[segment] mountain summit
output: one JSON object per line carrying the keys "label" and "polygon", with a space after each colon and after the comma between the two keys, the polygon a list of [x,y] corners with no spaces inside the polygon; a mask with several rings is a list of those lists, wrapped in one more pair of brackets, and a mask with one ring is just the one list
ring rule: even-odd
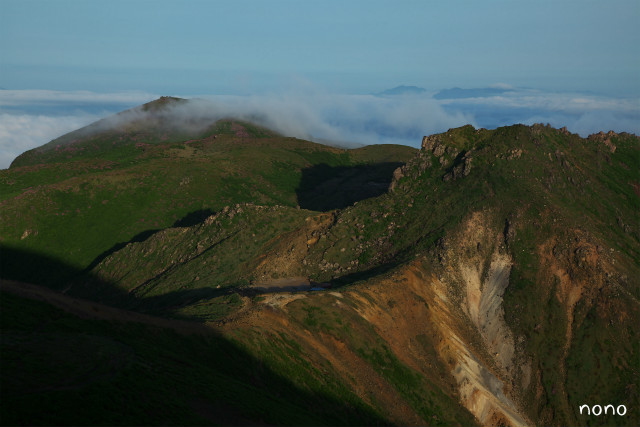
{"label": "mountain summit", "polygon": [[[187,141],[194,139],[200,139],[220,133],[243,133],[230,127],[230,121],[223,113],[219,112],[214,104],[202,99],[184,99],[172,97],[162,97],[156,100],[105,118],[55,139],[45,145],[25,152],[12,162],[11,167],[73,160],[79,157],[99,157],[103,155],[113,156],[116,151],[126,151],[133,146]],[[261,128],[254,124],[247,124],[255,135],[275,135],[275,132]],[[250,132],[243,126],[244,132]]]}

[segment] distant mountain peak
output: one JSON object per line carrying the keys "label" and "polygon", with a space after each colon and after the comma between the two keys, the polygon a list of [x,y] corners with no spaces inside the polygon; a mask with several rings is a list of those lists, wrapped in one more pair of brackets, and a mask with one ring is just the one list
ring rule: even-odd
{"label": "distant mountain peak", "polygon": [[513,91],[513,88],[502,86],[498,87],[494,86],[493,87],[475,88],[465,88],[455,87],[441,90],[433,96],[436,99],[455,99],[478,98],[482,98],[496,96],[503,94],[507,92]]}

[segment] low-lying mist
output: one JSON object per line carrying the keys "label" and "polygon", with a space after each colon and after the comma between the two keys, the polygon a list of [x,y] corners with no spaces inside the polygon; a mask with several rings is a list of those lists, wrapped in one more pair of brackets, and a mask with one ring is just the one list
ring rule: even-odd
{"label": "low-lying mist", "polygon": [[161,102],[152,109],[142,106],[105,118],[87,128],[88,133],[130,127],[138,123],[146,123],[158,128],[175,130],[181,132],[196,133],[205,129],[217,120],[229,118],[248,121],[273,130],[283,135],[347,146],[386,143],[418,145],[423,135],[470,123],[475,124],[472,116],[458,112],[447,112],[434,99],[427,97],[381,97],[373,95],[332,95],[320,93],[309,93],[305,96],[299,93],[286,95],[240,96],[202,96],[184,101]]}
{"label": "low-lying mist", "polygon": [[[500,90],[472,89],[413,93],[397,95],[359,95],[330,93],[310,85],[271,94],[251,95],[207,95],[187,96],[189,102],[168,103],[168,108],[153,113],[156,126],[196,131],[221,118],[234,118],[253,122],[285,135],[347,147],[368,144],[391,143],[419,146],[422,136],[469,124],[479,127],[492,128],[514,124],[548,123],[556,127],[566,126],[568,130],[585,136],[591,133],[610,130],[640,133],[640,101],[634,98],[615,98],[590,94],[551,92],[502,86]],[[92,131],[117,127],[148,116],[148,112],[135,107],[160,97],[156,94],[140,93],[97,94],[88,92],[22,91],[4,91],[0,92],[0,167],[6,168],[16,156],[29,149],[44,144],[57,137],[99,120]],[[129,109],[125,114],[114,114]]]}
{"label": "low-lying mist", "polygon": [[286,135],[316,141],[332,142],[339,145],[348,146],[387,143],[392,143],[418,146],[423,135],[470,123],[475,124],[472,116],[458,112],[447,112],[433,99],[426,97],[380,97],[372,95],[343,95],[320,93],[307,94],[294,94],[254,96],[250,97],[228,96],[203,97],[203,102],[192,104],[197,108],[209,108],[217,113],[218,117],[232,117],[250,121]]}

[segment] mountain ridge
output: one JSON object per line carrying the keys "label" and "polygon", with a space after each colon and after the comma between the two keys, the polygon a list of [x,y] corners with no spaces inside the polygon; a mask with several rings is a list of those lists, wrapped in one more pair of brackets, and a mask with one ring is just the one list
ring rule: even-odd
{"label": "mountain ridge", "polygon": [[[390,146],[343,150],[270,134],[262,138],[220,133],[195,141],[161,143],[112,162],[111,169],[91,171],[107,192],[89,196],[98,187],[72,168],[105,163],[101,157],[66,159],[67,179],[51,178],[57,163],[16,167],[3,172],[3,278],[48,285],[71,296],[139,313],[205,325],[252,357],[242,381],[266,393],[261,365],[279,374],[297,388],[325,396],[320,402],[347,401],[340,423],[377,422],[410,425],[605,425],[613,419],[581,416],[578,405],[591,402],[611,402],[628,407],[629,415],[614,419],[616,424],[637,425],[638,414],[631,411],[639,383],[637,325],[640,318],[640,229],[634,217],[640,208],[640,139],[634,135],[610,132],[583,137],[536,123],[488,130],[467,126],[424,137],[420,150]],[[290,425],[285,411],[274,411],[276,403],[251,406],[237,394],[232,404],[249,406],[233,415],[250,423],[266,420]],[[98,218],[110,224],[117,211],[122,224],[138,223],[115,240],[104,231],[87,234]],[[167,187],[154,198],[196,203],[170,212],[167,205],[142,203],[144,196],[162,183]],[[175,376],[188,372],[188,356],[181,354],[166,368]],[[226,414],[210,394],[199,391],[209,414]],[[14,318],[2,325],[17,337],[32,333]],[[91,202],[87,223],[62,219]],[[178,414],[201,413],[182,397],[173,397]],[[214,350],[183,338],[163,341],[166,352],[175,341],[210,353]],[[55,268],[64,268],[64,257],[74,260],[56,284],[50,280]],[[25,418],[28,401],[14,397],[11,406]],[[66,256],[57,227],[73,235]],[[120,370],[132,377],[145,369],[136,362]],[[228,382],[224,361],[217,369],[220,389]],[[11,348],[34,352],[23,338],[15,338]],[[94,324],[65,318],[75,332]],[[159,363],[139,346],[133,346],[146,363]],[[329,422],[325,412],[309,411],[319,423]],[[8,373],[9,385],[20,395],[19,381]],[[221,174],[191,175],[194,166]],[[133,337],[108,335],[102,335],[131,344]],[[147,223],[150,211],[167,216]],[[84,259],[77,254],[100,242]],[[197,361],[205,376],[214,368]],[[288,409],[295,415],[303,405],[298,401]],[[207,182],[202,193],[195,192],[198,182]],[[33,273],[39,265],[46,269],[43,277]],[[123,196],[138,186],[145,191]],[[37,248],[52,259],[36,256]],[[163,173],[152,180],[155,167]],[[52,322],[55,332],[65,326]],[[226,190],[211,195],[212,187]],[[5,188],[22,184],[20,191]]]}

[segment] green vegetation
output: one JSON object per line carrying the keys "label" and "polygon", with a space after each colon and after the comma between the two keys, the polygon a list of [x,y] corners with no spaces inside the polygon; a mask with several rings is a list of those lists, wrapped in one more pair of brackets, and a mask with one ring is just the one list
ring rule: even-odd
{"label": "green vegetation", "polygon": [[[3,278],[44,285],[80,297],[163,318],[189,320],[203,328],[246,320],[225,329],[225,337],[209,332],[195,336],[140,324],[81,319],[42,303],[2,293],[2,424],[15,424],[227,424],[258,423],[299,424],[389,424],[382,395],[352,387],[353,377],[330,360],[346,355],[382,383],[419,418],[433,425],[472,424],[474,419],[443,384],[454,386],[449,359],[444,361],[429,325],[417,325],[411,342],[429,366],[429,373],[408,365],[359,309],[360,299],[386,313],[399,312],[407,302],[361,291],[374,283],[380,293],[394,274],[416,266],[419,257],[423,284],[447,274],[454,237],[473,214],[481,213],[487,229],[499,230],[460,256],[472,259],[495,249],[513,259],[503,305],[505,321],[514,336],[518,360],[531,368],[530,382],[519,371],[510,379],[512,392],[520,396],[527,416],[536,424],[634,425],[638,417],[582,419],[577,412],[578,404],[626,404],[630,411],[638,397],[640,258],[640,142],[633,134],[599,134],[588,139],[540,125],[477,130],[467,126],[428,138],[422,151],[388,144],[345,150],[283,136],[249,123],[231,119],[177,125],[167,118],[172,108],[188,107],[188,101],[164,98],[117,117],[117,128],[107,120],[74,132],[19,157],[8,170],[0,170],[0,272]],[[303,293],[300,299],[284,302],[268,292],[259,295],[255,287],[293,278],[333,287],[333,291]],[[449,282],[448,297],[460,302],[468,295]],[[466,335],[473,350],[491,359],[476,336]],[[359,298],[330,296],[336,292],[359,292]],[[415,304],[427,310],[434,306],[416,295]],[[491,262],[485,258],[476,268],[485,275]],[[35,400],[41,405],[37,415],[30,410]],[[266,323],[251,323],[255,312]],[[456,321],[470,323],[461,310]]]}
{"label": "green vegetation", "polygon": [[[289,305],[290,316],[315,335],[331,336],[343,343],[395,389],[403,400],[423,419],[434,425],[475,425],[476,423],[470,413],[459,408],[456,403],[428,378],[401,362],[370,324],[366,323],[353,309],[344,310],[331,303],[335,298],[330,295],[321,295],[312,301],[302,300]],[[287,341],[293,352],[289,357],[298,357],[306,352],[293,341]],[[351,304],[348,298],[340,300],[344,304]],[[259,351],[265,351],[267,346],[262,344]],[[324,366],[319,369],[332,369]]]}
{"label": "green vegetation", "polygon": [[[580,417],[577,408],[585,402],[602,402],[603,406],[613,401],[616,406],[624,405],[629,409],[634,407],[639,398],[637,385],[640,381],[640,374],[637,369],[640,359],[640,352],[637,326],[629,319],[621,319],[620,313],[634,313],[630,316],[637,319],[638,305],[629,304],[622,297],[611,298],[617,310],[613,310],[604,317],[598,314],[600,307],[594,306],[587,312],[579,327],[574,328],[576,335],[567,359],[567,383],[569,402],[576,418]],[[622,420],[618,417],[606,416],[602,421],[602,425],[632,425],[637,421],[637,417],[629,413],[629,418]]]}
{"label": "green vegetation", "polygon": [[141,324],[80,319],[43,303],[25,300],[3,292],[0,299],[2,336],[0,356],[2,365],[0,388],[2,395],[0,418],[3,424],[58,425],[62,424],[97,425],[220,425],[261,423],[295,425],[319,424],[340,425],[363,424],[374,425],[387,423],[376,412],[343,387],[324,386],[319,388],[302,389],[290,381],[287,370],[274,370],[230,341],[211,332],[200,335],[186,335]]}
{"label": "green vegetation", "polygon": [[[67,159],[49,158],[55,150],[41,150],[48,163],[20,166],[27,161],[16,161],[11,169],[0,171],[0,195],[3,199],[1,234],[4,246],[54,257],[79,269],[87,268],[103,256],[156,230],[182,224],[193,225],[189,218],[216,213],[226,206],[242,203],[252,203],[261,205],[322,206],[327,191],[335,198],[337,194],[348,194],[350,189],[339,189],[340,181],[318,193],[315,188],[319,182],[329,179],[335,165],[345,168],[366,167],[376,161],[393,161],[392,165],[407,160],[415,150],[398,146],[385,146],[352,156],[350,152],[295,139],[276,136],[246,124],[223,122],[213,127],[212,132],[218,136],[215,140],[207,138],[179,144],[151,141],[149,146],[112,144],[114,136],[99,134],[94,137],[106,141],[105,151],[74,153]],[[52,275],[45,282],[51,286],[61,286],[69,277]],[[241,137],[223,132],[235,126],[246,130],[249,137]],[[80,147],[93,147],[97,143],[91,139],[71,144]],[[388,179],[378,174],[372,176],[364,174],[361,179]],[[304,172],[318,168],[311,178],[304,178]]]}

